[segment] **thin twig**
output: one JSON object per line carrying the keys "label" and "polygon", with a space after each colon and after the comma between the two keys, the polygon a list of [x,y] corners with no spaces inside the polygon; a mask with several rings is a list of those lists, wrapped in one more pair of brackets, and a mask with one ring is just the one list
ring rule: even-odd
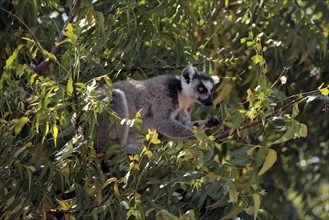
{"label": "thin twig", "polygon": [[281,77],[287,74],[290,68],[291,67],[284,67],[284,68],[278,78],[271,86],[272,89],[275,85],[276,87],[276,85],[279,81]]}
{"label": "thin twig", "polygon": [[[214,22],[217,18],[220,12],[225,6],[225,1],[223,0],[219,0],[216,6],[208,18],[208,23],[210,22]],[[202,27],[199,31],[200,38],[197,43],[196,49],[199,50],[201,46],[204,42],[206,35],[206,31],[204,27]]]}

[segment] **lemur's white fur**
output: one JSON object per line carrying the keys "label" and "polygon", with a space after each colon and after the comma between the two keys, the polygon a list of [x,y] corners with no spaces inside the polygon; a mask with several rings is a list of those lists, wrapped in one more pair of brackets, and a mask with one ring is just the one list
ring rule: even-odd
{"label": "lemur's white fur", "polygon": [[[141,81],[130,80],[128,81],[120,81],[113,84],[113,88],[112,99],[110,103],[110,107],[117,112],[120,118],[133,119],[138,111],[141,110],[143,120],[141,126],[143,130],[151,129],[155,129],[161,134],[171,138],[195,139],[192,129],[192,125],[204,126],[208,121],[191,122],[191,113],[193,105],[197,102],[206,105],[211,105],[212,101],[211,92],[215,84],[219,82],[218,76],[212,76],[196,71],[190,66],[186,66],[181,75],[176,77],[172,76],[164,75]],[[138,153],[141,149],[141,141],[144,139],[138,134],[134,128],[130,128],[127,124],[121,125],[117,124],[109,128],[110,117],[107,114],[105,117],[99,116],[98,122],[99,126],[96,143],[100,147],[107,145],[111,139],[115,139],[120,136],[122,146],[127,153]],[[108,96],[106,87],[100,87],[99,91]],[[119,127],[121,127],[121,136],[119,133]]]}

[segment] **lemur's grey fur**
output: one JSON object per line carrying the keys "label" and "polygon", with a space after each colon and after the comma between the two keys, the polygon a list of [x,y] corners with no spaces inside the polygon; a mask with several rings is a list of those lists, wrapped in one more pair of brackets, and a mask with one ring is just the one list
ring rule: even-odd
{"label": "lemur's grey fur", "polygon": [[[214,84],[219,82],[218,76],[211,76],[194,70],[192,66],[186,66],[182,72],[181,76],[172,76],[164,75],[141,81],[132,80],[126,81],[120,81],[113,84],[113,88],[112,99],[110,103],[110,107],[117,112],[121,119],[131,119],[135,118],[137,112],[141,109],[142,121],[141,128],[145,130],[150,129],[154,129],[163,135],[173,139],[181,138],[193,140],[195,138],[191,128],[194,126],[206,126],[215,122],[206,120],[195,122],[191,122],[191,116],[192,106],[197,102],[201,103],[208,106],[213,104],[211,94]],[[99,116],[98,122],[100,128],[98,132],[96,143],[99,147],[106,145],[110,139],[114,139],[119,137],[121,133],[121,145],[127,153],[137,153],[141,151],[141,141],[144,139],[136,132],[134,128],[130,128],[126,123],[121,126],[121,132],[118,131],[119,125],[114,125],[111,129],[106,129],[109,125],[109,116],[105,117]],[[99,91],[104,92],[108,96],[106,87],[101,87]]]}

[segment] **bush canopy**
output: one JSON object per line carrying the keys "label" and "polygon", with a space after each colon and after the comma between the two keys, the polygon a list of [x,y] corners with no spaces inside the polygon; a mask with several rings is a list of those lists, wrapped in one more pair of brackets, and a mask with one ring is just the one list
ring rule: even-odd
{"label": "bush canopy", "polygon": [[[205,1],[107,0],[41,0],[37,1],[15,0],[1,0],[0,13],[0,219],[231,219],[237,217],[244,219],[329,219],[329,116],[329,51],[328,47],[329,13],[329,1],[273,0],[268,1],[214,0]],[[195,106],[193,119],[216,117],[222,121],[220,125],[206,132],[195,130],[196,141],[173,140],[158,136],[157,131],[145,131],[144,150],[139,154],[127,155],[115,140],[101,152],[95,149],[95,137],[98,131],[97,114],[109,113],[112,121],[119,120],[106,102],[99,101],[96,88],[105,83],[111,94],[112,82],[129,79],[141,80],[162,74],[178,75],[186,65],[193,65],[196,69],[220,77],[221,81],[214,91],[214,107]],[[143,118],[137,115],[135,119],[128,122],[137,127]]]}

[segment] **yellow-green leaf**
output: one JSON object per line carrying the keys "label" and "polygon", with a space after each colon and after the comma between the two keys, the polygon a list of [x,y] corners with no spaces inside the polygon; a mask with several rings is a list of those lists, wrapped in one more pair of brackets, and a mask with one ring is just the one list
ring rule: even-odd
{"label": "yellow-green leaf", "polygon": [[320,89],[321,94],[325,96],[329,95],[329,89],[327,88],[322,88],[324,89]]}
{"label": "yellow-green leaf", "polygon": [[69,38],[69,39],[73,39],[74,37],[74,28],[71,23],[68,23],[68,24],[65,29],[65,31],[63,31],[63,35]]}
{"label": "yellow-green leaf", "polygon": [[302,123],[301,125],[300,123],[300,128],[299,133],[298,133],[300,137],[306,137],[308,132],[307,127],[306,125]]}
{"label": "yellow-green leaf", "polygon": [[264,58],[260,55],[255,55],[251,58],[252,60],[252,61],[254,64],[255,65],[259,63],[263,64],[264,62]]}
{"label": "yellow-green leaf", "polygon": [[156,219],[171,220],[179,220],[180,218],[172,214],[166,210],[162,210],[157,213],[156,214]]}
{"label": "yellow-green leaf", "polygon": [[14,51],[10,57],[6,60],[6,64],[4,68],[5,70],[11,68],[11,66],[12,66],[15,59],[17,59],[17,57],[20,51],[23,46],[24,45],[19,45]]}
{"label": "yellow-green leaf", "polygon": [[117,178],[116,177],[112,177],[108,179],[107,180],[103,185],[102,188],[103,189],[107,186],[113,182],[117,182]]}
{"label": "yellow-green leaf", "polygon": [[24,37],[22,37],[22,39],[30,42],[35,43],[35,40],[30,38]]}
{"label": "yellow-green leaf", "polygon": [[261,201],[260,200],[260,196],[257,194],[253,194],[254,210],[254,220],[258,219],[257,218],[258,213],[260,206]]}
{"label": "yellow-green leaf", "polygon": [[229,0],[225,0],[225,7],[228,7],[229,3]]}
{"label": "yellow-green leaf", "polygon": [[53,54],[44,49],[41,50],[43,54],[48,58],[46,59],[50,59],[56,61],[57,61],[57,57]]}
{"label": "yellow-green leaf", "polygon": [[297,103],[293,105],[291,117],[294,118],[299,114],[299,112],[298,103]]}
{"label": "yellow-green leaf", "polygon": [[15,123],[15,127],[14,132],[15,130],[15,135],[18,135],[21,131],[25,124],[30,121],[27,117],[23,117],[19,119],[14,119],[11,121]]}
{"label": "yellow-green leaf", "polygon": [[261,169],[258,174],[259,176],[263,174],[270,168],[271,168],[277,159],[277,155],[276,151],[275,151],[271,149],[270,148],[266,157],[263,165]]}
{"label": "yellow-green leaf", "polygon": [[53,124],[52,128],[53,134],[53,136],[55,144],[56,146],[56,143],[58,135],[58,128],[56,124]]}
{"label": "yellow-green leaf", "polygon": [[64,200],[56,199],[60,206],[60,210],[66,211],[70,210],[71,207],[70,204],[69,204],[65,201]]}
{"label": "yellow-green leaf", "polygon": [[73,81],[72,77],[70,77],[67,84],[67,91],[68,95],[70,95],[71,97],[73,90]]}

